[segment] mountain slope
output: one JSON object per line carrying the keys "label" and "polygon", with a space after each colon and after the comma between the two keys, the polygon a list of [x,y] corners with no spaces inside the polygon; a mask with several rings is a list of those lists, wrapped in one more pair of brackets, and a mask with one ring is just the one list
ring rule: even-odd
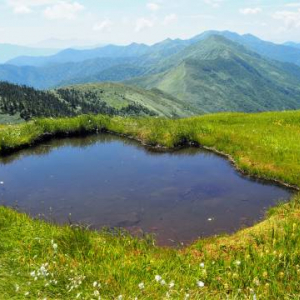
{"label": "mountain slope", "polygon": [[72,116],[89,113],[97,113],[126,116],[131,115],[137,116],[141,115],[176,117],[190,116],[193,114],[186,105],[177,99],[158,90],[146,91],[137,88],[133,88],[119,84],[106,83],[105,84],[82,85],[47,91],[40,91],[24,86],[15,85],[4,82],[0,82],[0,122],[14,122],[22,119],[27,120],[33,117],[49,117]]}
{"label": "mountain slope", "polygon": [[95,104],[100,99],[106,103],[109,106],[119,110],[125,108],[129,105],[133,105],[135,104],[144,107],[159,116],[178,117],[190,116],[194,114],[193,111],[200,114],[201,110],[196,111],[183,102],[170,95],[159,90],[158,89],[146,90],[121,84],[113,83],[98,83],[94,84],[87,84],[71,86],[55,90],[55,93],[60,95],[62,98],[66,99],[66,94],[75,94],[77,99],[81,98],[88,102]]}
{"label": "mountain slope", "polygon": [[206,112],[227,111],[257,111],[274,110],[295,109],[300,108],[300,68],[293,65],[267,60],[242,46],[220,36],[213,36],[187,48],[183,51],[160,63],[158,68],[164,72],[128,81],[128,84],[138,85],[145,88],[151,88],[155,87],[173,95],[191,105]]}
{"label": "mountain slope", "polygon": [[200,41],[214,35],[219,35],[224,37],[232,41],[240,44],[265,57],[273,60],[277,60],[283,62],[287,62],[296,64],[300,66],[300,49],[296,49],[296,48],[289,45],[283,45],[277,44],[267,41],[262,40],[250,34],[240,35],[236,33],[228,31],[207,31],[191,39],[192,43]]}

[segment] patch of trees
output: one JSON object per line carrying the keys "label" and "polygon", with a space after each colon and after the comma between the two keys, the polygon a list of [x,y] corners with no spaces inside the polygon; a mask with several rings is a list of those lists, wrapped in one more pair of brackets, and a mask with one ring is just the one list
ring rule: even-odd
{"label": "patch of trees", "polygon": [[24,120],[28,120],[34,117],[52,117],[73,116],[81,114],[102,114],[128,116],[137,116],[148,115],[153,116],[157,114],[146,107],[136,103],[132,103],[126,107],[119,109],[110,106],[100,98],[99,94],[92,91],[86,91],[82,92],[74,89],[59,89],[54,92],[50,91],[42,91],[29,87],[16,85],[5,82],[0,82],[0,110],[2,114],[7,114],[12,115],[19,114]]}

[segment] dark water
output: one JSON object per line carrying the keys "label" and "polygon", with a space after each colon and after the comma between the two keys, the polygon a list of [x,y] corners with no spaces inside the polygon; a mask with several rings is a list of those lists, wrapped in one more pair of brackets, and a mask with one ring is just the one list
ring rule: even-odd
{"label": "dark water", "polygon": [[107,135],[100,135],[81,138],[54,140],[40,146],[0,159],[0,204],[16,207],[35,216],[41,214],[46,218],[61,223],[68,222],[70,212],[72,221],[92,225],[93,228],[110,227],[124,227],[135,233],[143,231],[157,234],[157,239],[160,244],[187,243],[199,237],[226,232],[232,232],[244,226],[249,226],[262,217],[266,208],[275,204],[280,200],[286,200],[291,196],[291,192],[274,185],[254,181],[240,175],[227,160],[209,152],[194,148],[185,149],[170,153],[158,153],[152,152],[129,140]]}

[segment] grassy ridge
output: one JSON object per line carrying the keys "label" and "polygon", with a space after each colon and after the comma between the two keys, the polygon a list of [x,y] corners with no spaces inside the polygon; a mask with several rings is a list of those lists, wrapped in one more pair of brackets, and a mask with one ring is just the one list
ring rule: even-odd
{"label": "grassy ridge", "polygon": [[[156,247],[149,236],[141,241],[120,232],[109,232],[95,233],[76,227],[59,227],[39,221],[34,221],[26,216],[5,208],[0,208],[0,299],[85,299],[115,299],[216,299],[300,299],[299,275],[300,271],[300,196],[295,196],[291,202],[272,209],[265,221],[251,228],[239,232],[232,236],[216,237],[198,241],[188,248],[179,250]],[[104,116],[82,116],[70,119],[46,119],[13,126],[1,126],[0,131],[0,151],[5,152],[36,142],[44,136],[70,134],[107,130],[131,136],[148,144],[172,147],[194,142],[210,147],[231,155],[241,169],[254,175],[283,181],[289,184],[300,186],[300,147],[299,143],[300,129],[300,111],[290,112],[254,114],[221,114],[178,120],[152,119],[112,118]]]}

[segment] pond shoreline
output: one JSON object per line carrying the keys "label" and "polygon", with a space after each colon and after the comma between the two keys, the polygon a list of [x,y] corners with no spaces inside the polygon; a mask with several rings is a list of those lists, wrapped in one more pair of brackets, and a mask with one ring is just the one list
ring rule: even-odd
{"label": "pond shoreline", "polygon": [[27,149],[34,146],[37,146],[44,142],[59,138],[83,137],[95,134],[111,134],[116,136],[123,137],[128,139],[133,140],[139,143],[143,146],[153,151],[166,152],[172,152],[189,147],[198,147],[209,151],[223,157],[227,159],[240,174],[247,177],[261,182],[270,183],[298,192],[300,191],[300,187],[296,185],[289,184],[282,180],[271,178],[266,177],[259,175],[255,175],[248,172],[239,167],[237,163],[231,155],[224,152],[220,151],[213,147],[202,145],[195,141],[191,141],[185,140],[183,143],[182,141],[174,147],[169,147],[163,146],[159,144],[154,145],[146,143],[145,141],[134,136],[102,128],[101,130],[97,129],[89,130],[83,130],[71,132],[44,133],[32,142],[28,144],[19,145],[15,147],[1,149],[0,156],[7,156],[21,150]]}

